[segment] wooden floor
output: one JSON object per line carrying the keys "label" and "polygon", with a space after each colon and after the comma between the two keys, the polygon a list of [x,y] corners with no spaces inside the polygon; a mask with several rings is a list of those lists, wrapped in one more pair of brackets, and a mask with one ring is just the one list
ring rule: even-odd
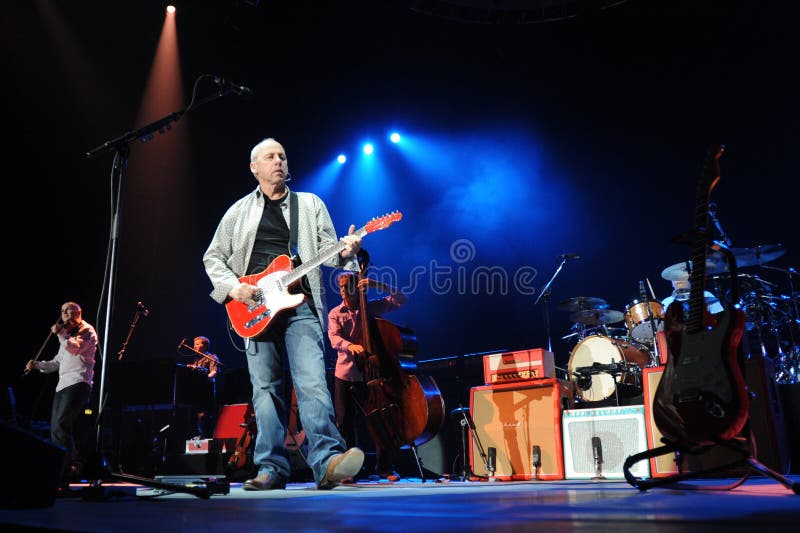
{"label": "wooden floor", "polygon": [[[800,498],[778,482],[758,475],[749,478],[736,489],[717,491],[653,488],[643,492],[624,481],[567,480],[563,481],[473,482],[437,480],[403,479],[395,483],[365,482],[340,486],[330,491],[318,491],[312,483],[290,483],[285,491],[243,492],[240,483],[230,483],[229,489],[206,498],[183,492],[167,492],[151,486],[112,482],[103,483],[101,491],[90,491],[85,485],[73,484],[68,492],[57,497],[51,507],[0,511],[0,524],[6,532],[12,524],[16,530],[95,531],[400,531],[417,533],[451,531],[570,531],[574,530],[643,531],[747,531],[761,533],[767,531],[797,531],[800,524]],[[734,479],[693,480],[697,484],[723,486]],[[795,482],[800,481],[800,476],[789,476]]]}

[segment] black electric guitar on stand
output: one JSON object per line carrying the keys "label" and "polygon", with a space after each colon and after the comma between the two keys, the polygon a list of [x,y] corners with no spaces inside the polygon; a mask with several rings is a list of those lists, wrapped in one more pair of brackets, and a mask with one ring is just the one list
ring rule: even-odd
{"label": "black electric guitar on stand", "polygon": [[708,445],[728,440],[740,433],[747,419],[749,410],[749,398],[738,355],[745,324],[745,312],[733,307],[714,315],[709,315],[704,298],[707,254],[710,241],[708,230],[710,192],[720,180],[719,161],[724,147],[715,145],[706,158],[696,195],[690,295],[688,318],[684,319],[684,311],[681,303],[675,300],[665,312],[665,331],[669,356],[654,397],[653,412],[655,423],[667,441],[685,448],[700,445]]}
{"label": "black electric guitar on stand", "polygon": [[[708,153],[697,189],[694,230],[691,234],[693,250],[688,318],[684,316],[683,304],[676,300],[666,309],[664,330],[668,356],[665,368],[653,398],[652,412],[655,424],[663,435],[663,445],[627,457],[623,466],[625,480],[642,491],[657,486],[694,490],[728,490],[738,487],[753,470],[774,479],[796,494],[800,494],[800,484],[760,463],[755,456],[755,441],[749,426],[749,394],[742,370],[743,362],[740,356],[740,346],[745,326],[745,312],[733,305],[713,315],[708,312],[704,295],[708,248],[711,241],[707,232],[709,215],[708,204],[710,193],[719,180],[719,160],[723,151],[723,146],[716,146]],[[647,480],[636,478],[630,468],[639,461],[675,452],[701,454],[715,446],[720,446],[734,452],[739,457],[730,463],[703,470],[679,473]],[[709,473],[721,471],[730,467],[746,467],[746,473],[739,479],[727,485],[702,485],[680,483]],[[732,301],[738,302],[737,267],[735,255],[721,243],[715,243],[714,248],[725,256],[732,279]],[[742,433],[745,439],[737,438]]]}

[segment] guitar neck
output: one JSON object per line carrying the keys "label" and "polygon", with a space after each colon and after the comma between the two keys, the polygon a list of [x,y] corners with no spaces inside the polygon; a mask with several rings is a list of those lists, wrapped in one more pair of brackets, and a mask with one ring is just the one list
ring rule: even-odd
{"label": "guitar neck", "polygon": [[706,267],[708,240],[707,232],[708,212],[708,196],[702,192],[698,195],[695,228],[696,234],[693,249],[692,271],[690,277],[690,289],[689,314],[686,325],[687,331],[694,334],[702,329],[704,316]]}
{"label": "guitar neck", "polygon": [[[283,282],[287,287],[298,281],[309,272],[318,267],[338,254],[345,249],[345,244],[340,241],[336,244],[326,249],[312,260],[305,262],[285,276],[285,281]],[[367,234],[366,226],[361,226],[354,234],[362,238]]]}
{"label": "guitar neck", "polygon": [[689,315],[686,324],[686,332],[691,333],[698,333],[703,327],[705,308],[705,284],[707,267],[706,263],[709,238],[708,230],[709,210],[709,199],[711,192],[719,179],[719,169],[718,160],[724,148],[720,145],[715,147],[709,153],[704,164],[703,174],[697,189],[695,205],[695,217],[692,268],[690,283]]}

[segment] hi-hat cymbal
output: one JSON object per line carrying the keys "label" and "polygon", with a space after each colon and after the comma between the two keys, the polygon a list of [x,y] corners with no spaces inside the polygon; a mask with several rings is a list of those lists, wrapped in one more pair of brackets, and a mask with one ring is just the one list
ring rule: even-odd
{"label": "hi-hat cymbal", "polygon": [[610,306],[604,299],[595,297],[586,297],[580,296],[571,298],[561,301],[558,305],[558,310],[570,312],[597,309],[606,309]]}
{"label": "hi-hat cymbal", "polygon": [[615,310],[603,309],[596,309],[594,310],[586,310],[578,311],[570,315],[570,320],[589,326],[596,326],[614,323],[622,321],[624,318],[624,313]]}

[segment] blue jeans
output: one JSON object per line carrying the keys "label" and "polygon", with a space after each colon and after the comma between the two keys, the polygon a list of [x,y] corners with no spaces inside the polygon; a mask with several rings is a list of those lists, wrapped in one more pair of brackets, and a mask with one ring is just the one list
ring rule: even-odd
{"label": "blue jeans", "polygon": [[287,409],[284,392],[283,353],[287,355],[292,381],[296,392],[300,422],[306,433],[308,444],[308,462],[317,484],[324,478],[329,460],[335,455],[345,451],[345,443],[336,426],[332,402],[325,376],[323,349],[323,333],[319,322],[306,302],[295,309],[285,310],[275,318],[263,339],[248,342],[247,360],[253,391],[253,405],[258,430],[254,450],[254,462],[260,474],[267,473],[286,479],[290,478],[291,468],[284,444],[287,433]]}
{"label": "blue jeans", "polygon": [[51,441],[65,448],[66,452],[63,465],[68,465],[77,458],[77,450],[74,438],[75,425],[90,397],[91,388],[88,383],[80,382],[67,387],[55,393],[53,401],[51,416]]}

